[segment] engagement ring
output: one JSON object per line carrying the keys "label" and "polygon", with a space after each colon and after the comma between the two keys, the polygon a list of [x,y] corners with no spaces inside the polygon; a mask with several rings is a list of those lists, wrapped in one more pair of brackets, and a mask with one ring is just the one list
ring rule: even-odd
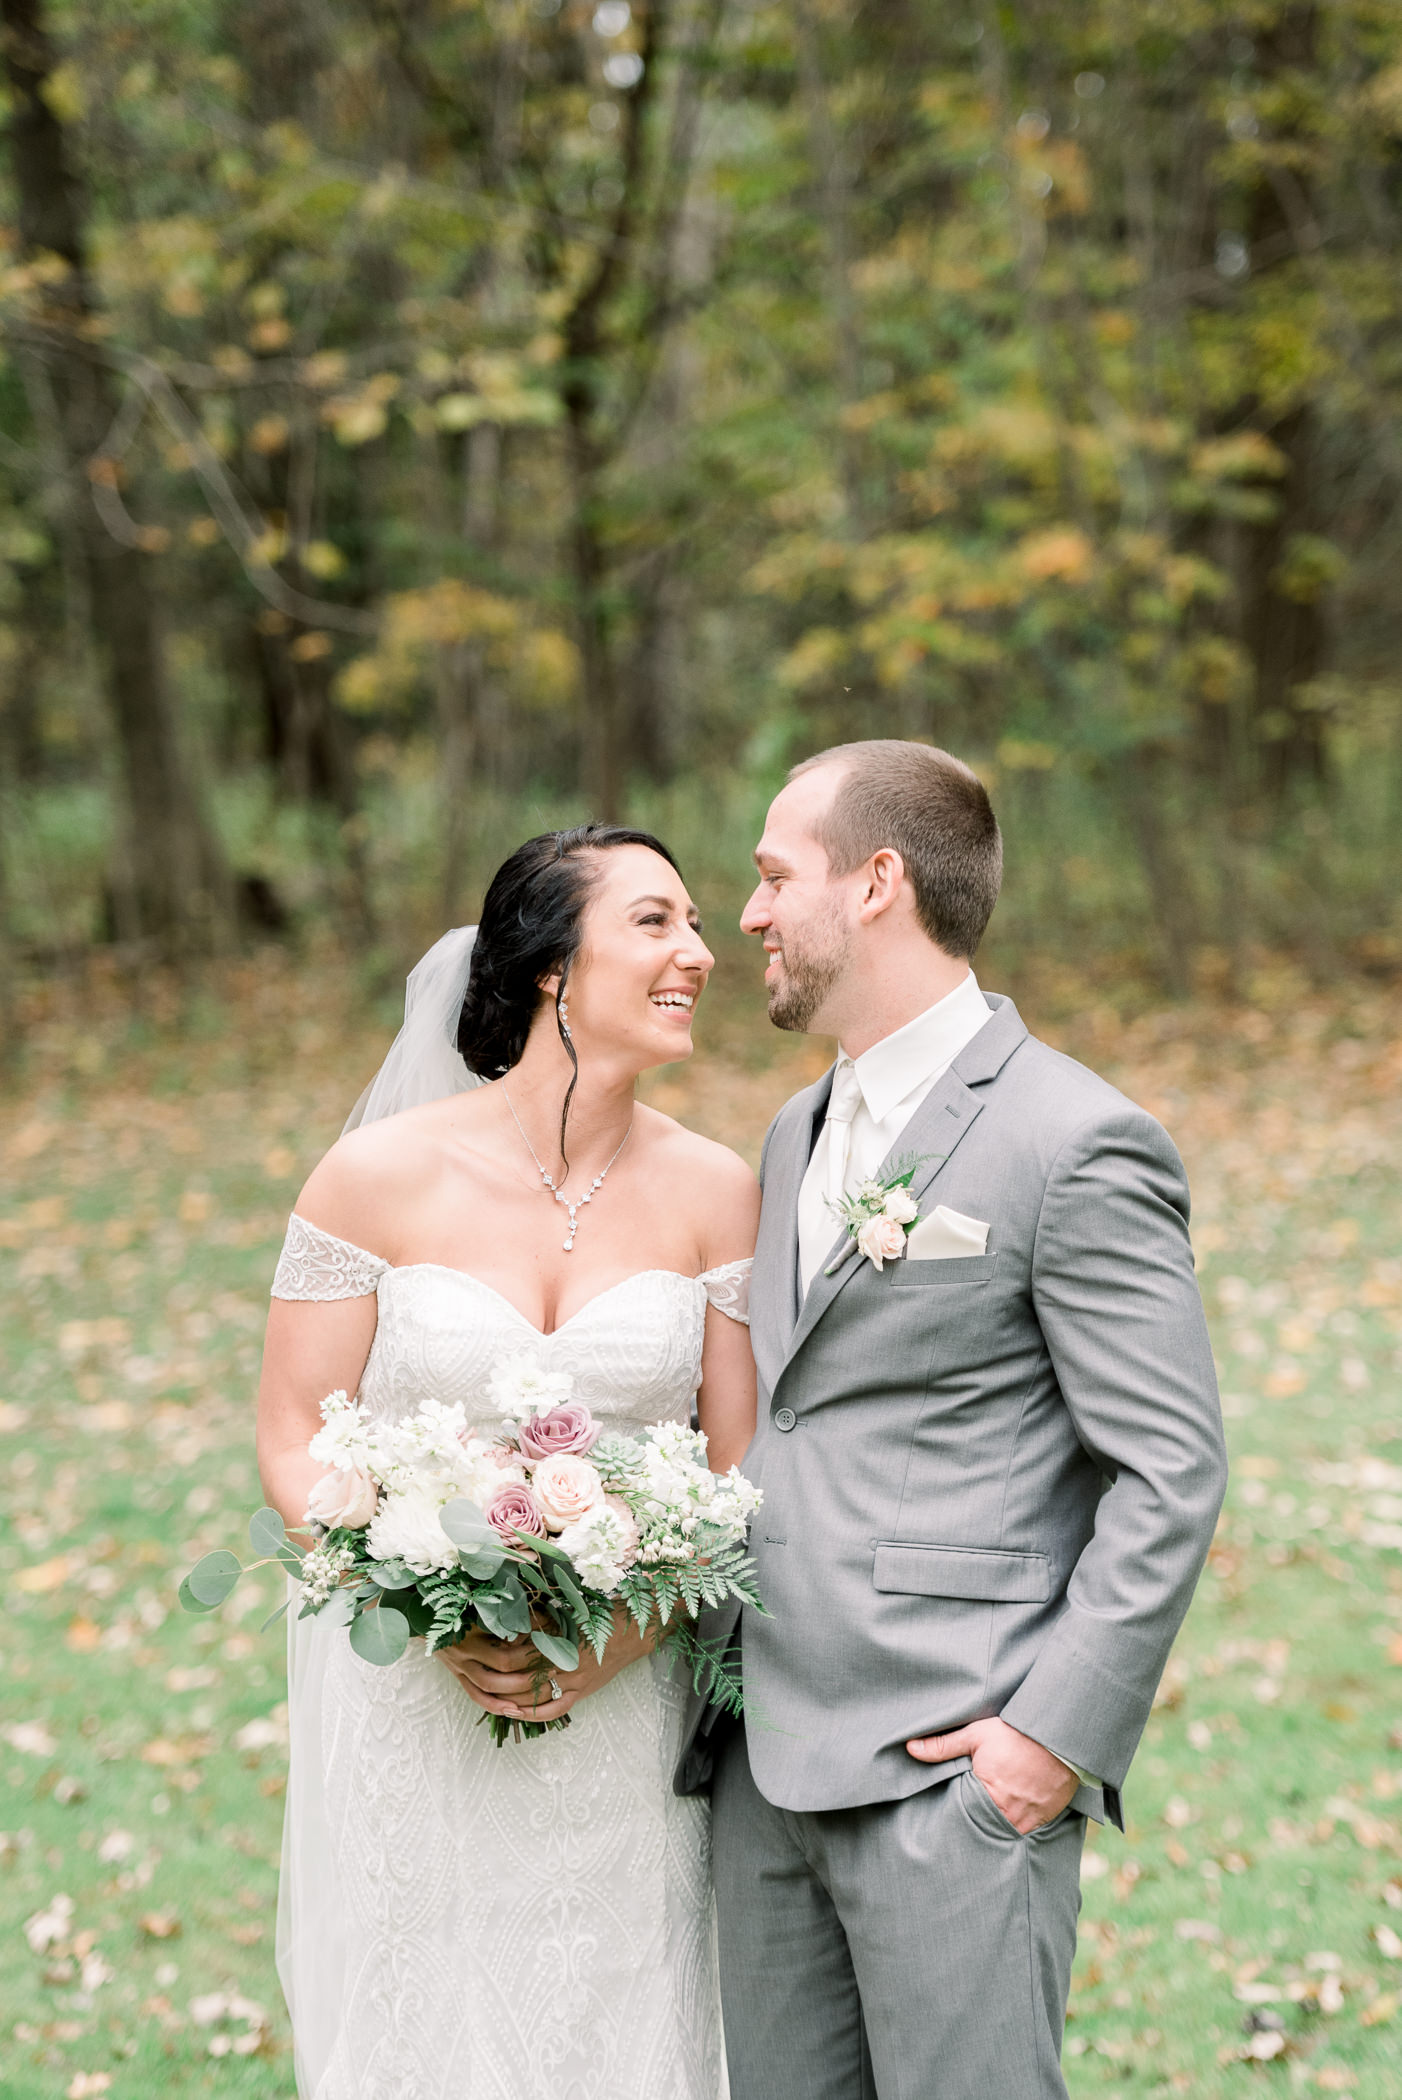
{"label": "engagement ring", "polygon": [[549,1679],[549,1689],[552,1700],[558,1700],[563,1696],[562,1689],[553,1675]]}

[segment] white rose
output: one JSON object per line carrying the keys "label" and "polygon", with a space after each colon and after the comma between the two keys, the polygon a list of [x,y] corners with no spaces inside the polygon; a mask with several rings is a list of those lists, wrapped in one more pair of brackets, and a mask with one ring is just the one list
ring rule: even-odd
{"label": "white rose", "polygon": [[886,1217],[904,1226],[915,1222],[919,1215],[918,1205],[907,1187],[900,1187],[890,1191],[885,1198],[883,1209]]}
{"label": "white rose", "polygon": [[318,1523],[328,1531],[337,1528],[361,1528],[369,1523],[377,1508],[378,1490],[375,1482],[363,1469],[354,1466],[324,1474],[313,1486],[309,1494],[305,1513],[308,1520]]}
{"label": "white rose", "polygon": [[369,1526],[369,1550],[372,1557],[383,1561],[402,1560],[418,1576],[457,1566],[457,1549],[442,1528],[440,1518],[444,1502],[437,1494],[412,1484],[386,1494]]}

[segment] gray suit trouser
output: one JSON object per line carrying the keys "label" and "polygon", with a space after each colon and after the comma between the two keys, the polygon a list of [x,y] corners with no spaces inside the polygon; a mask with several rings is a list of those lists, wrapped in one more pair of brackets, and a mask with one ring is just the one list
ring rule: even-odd
{"label": "gray suit trouser", "polygon": [[1072,1808],[1025,1838],[1017,1833],[970,1770],[905,1798],[846,1810],[796,1811],[776,1809],[760,1795],[751,1776],[743,1728],[736,1726],[718,1751],[713,1790],[713,1857],[719,1916],[720,1965],[731,2100],[1066,2100],[1059,2058],[1076,1933],[1084,1818]]}

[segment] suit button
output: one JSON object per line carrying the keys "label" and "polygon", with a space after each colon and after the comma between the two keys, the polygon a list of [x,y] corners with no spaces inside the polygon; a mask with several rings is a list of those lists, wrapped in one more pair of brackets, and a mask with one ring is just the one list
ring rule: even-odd
{"label": "suit button", "polygon": [[775,1428],[782,1432],[792,1431],[796,1425],[797,1418],[793,1409],[786,1406],[776,1410],[773,1419]]}

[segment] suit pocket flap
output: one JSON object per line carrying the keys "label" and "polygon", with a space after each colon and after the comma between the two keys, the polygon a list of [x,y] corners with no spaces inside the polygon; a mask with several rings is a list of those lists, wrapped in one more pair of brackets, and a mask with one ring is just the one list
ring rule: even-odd
{"label": "suit pocket flap", "polygon": [[994,1276],[999,1255],[995,1252],[979,1256],[922,1258],[908,1256],[891,1264],[889,1272],[897,1285],[911,1285],[919,1287],[949,1287],[954,1285],[986,1282]]}
{"label": "suit pocket flap", "polygon": [[1043,1602],[1050,1595],[1050,1569],[1047,1557],[1039,1553],[890,1542],[876,1546],[873,1584],[878,1591],[984,1601]]}

